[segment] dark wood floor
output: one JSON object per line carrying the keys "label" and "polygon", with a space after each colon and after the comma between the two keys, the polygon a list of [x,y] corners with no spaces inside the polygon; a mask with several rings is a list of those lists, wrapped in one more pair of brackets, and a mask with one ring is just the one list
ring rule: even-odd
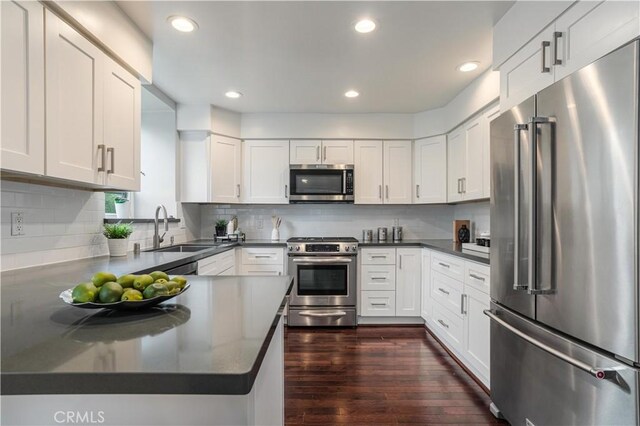
{"label": "dark wood floor", "polygon": [[430,424],[494,424],[499,422],[489,413],[490,398],[482,390],[422,327],[359,327],[355,329],[311,329],[297,328],[285,329],[285,409],[286,425],[309,424]]}

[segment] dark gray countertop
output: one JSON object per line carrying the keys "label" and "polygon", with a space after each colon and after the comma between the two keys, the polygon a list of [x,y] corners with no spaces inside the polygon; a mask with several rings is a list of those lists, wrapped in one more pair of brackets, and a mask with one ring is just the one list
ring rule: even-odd
{"label": "dark gray countertop", "polygon": [[[66,305],[57,296],[78,281],[78,276],[89,277],[89,262],[81,261],[84,265],[65,272],[56,265],[40,269],[39,273],[15,275],[9,284],[2,273],[1,300],[2,352],[1,363],[3,395],[26,394],[247,394],[251,389],[284,307],[285,297],[292,283],[292,277],[220,277],[188,276],[191,287],[184,293],[154,308],[138,312],[120,312],[105,310],[86,310]],[[130,268],[125,267],[124,261],[110,263],[107,269],[120,274],[146,268],[148,263],[133,262]],[[97,260],[93,265],[106,265],[105,261]]]}
{"label": "dark gray countertop", "polygon": [[422,239],[418,240],[405,240],[398,242],[386,241],[388,242],[380,242],[375,240],[369,243],[359,242],[359,247],[423,247],[460,257],[488,265],[490,264],[489,258],[487,258],[467,252],[462,250],[462,245],[451,241],[452,240],[432,239]]}

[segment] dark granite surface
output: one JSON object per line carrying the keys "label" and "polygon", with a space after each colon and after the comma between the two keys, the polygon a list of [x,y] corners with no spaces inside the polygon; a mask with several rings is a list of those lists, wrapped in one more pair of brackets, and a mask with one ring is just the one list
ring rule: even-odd
{"label": "dark granite surface", "polygon": [[376,241],[365,243],[360,240],[359,247],[423,247],[460,257],[488,265],[490,264],[489,258],[467,252],[462,250],[462,245],[451,241],[452,240],[430,239],[422,239],[418,240],[405,240],[398,242],[389,241],[383,242]]}
{"label": "dark granite surface", "polygon": [[89,277],[94,265],[109,266],[104,268],[120,274],[147,268],[147,261],[135,260],[110,263],[103,260],[70,262],[65,265],[81,264],[66,271],[58,265],[39,268],[37,273],[15,275],[9,284],[5,279],[8,274],[2,274],[1,299],[2,355],[1,360],[2,394],[245,394],[250,391],[283,310],[286,295],[292,283],[292,277],[220,277],[188,276],[191,287],[184,293],[154,308],[138,312],[120,312],[105,310],[86,310],[67,305],[58,298],[59,293],[76,282],[78,276]]}

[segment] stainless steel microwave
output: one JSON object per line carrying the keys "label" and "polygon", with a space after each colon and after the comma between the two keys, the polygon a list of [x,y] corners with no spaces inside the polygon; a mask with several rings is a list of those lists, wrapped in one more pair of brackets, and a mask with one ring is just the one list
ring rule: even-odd
{"label": "stainless steel microwave", "polygon": [[353,165],[290,165],[290,203],[353,203],[354,197],[354,169]]}

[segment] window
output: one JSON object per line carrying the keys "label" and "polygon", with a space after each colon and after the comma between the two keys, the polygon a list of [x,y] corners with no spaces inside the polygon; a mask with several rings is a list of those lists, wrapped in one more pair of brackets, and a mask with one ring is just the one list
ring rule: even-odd
{"label": "window", "polygon": [[116,204],[125,204],[121,202],[126,200],[127,209],[124,217],[127,218],[131,216],[131,211],[130,207],[132,199],[132,194],[128,192],[105,192],[105,217],[112,218],[119,217],[118,213],[116,209]]}

